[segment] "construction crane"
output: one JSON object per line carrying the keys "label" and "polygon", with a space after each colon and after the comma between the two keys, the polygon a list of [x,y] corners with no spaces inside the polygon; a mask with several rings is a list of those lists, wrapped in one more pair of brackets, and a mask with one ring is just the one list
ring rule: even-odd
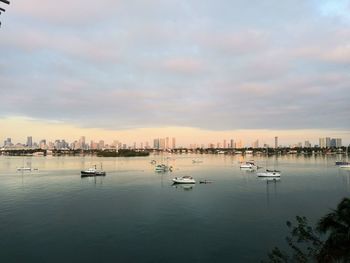
{"label": "construction crane", "polygon": [[[7,0],[0,0],[0,2],[4,3],[8,5],[11,3]],[[1,13],[6,11],[4,8],[0,7],[0,16],[1,14]],[[0,22],[0,28],[1,26],[1,20]]]}

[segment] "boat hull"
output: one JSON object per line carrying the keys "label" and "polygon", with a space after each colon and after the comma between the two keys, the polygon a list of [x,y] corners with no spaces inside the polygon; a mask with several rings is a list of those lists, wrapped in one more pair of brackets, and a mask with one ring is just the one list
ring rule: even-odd
{"label": "boat hull", "polygon": [[191,179],[193,180],[188,180],[178,179],[174,178],[176,179],[172,179],[173,183],[176,184],[194,184],[196,183],[195,180]]}
{"label": "boat hull", "polygon": [[280,177],[281,175],[280,173],[276,172],[265,172],[261,173],[257,173],[257,176],[260,177],[271,178],[276,177]]}
{"label": "boat hull", "polygon": [[106,176],[106,172],[89,172],[81,171],[81,177],[87,177],[102,176]]}

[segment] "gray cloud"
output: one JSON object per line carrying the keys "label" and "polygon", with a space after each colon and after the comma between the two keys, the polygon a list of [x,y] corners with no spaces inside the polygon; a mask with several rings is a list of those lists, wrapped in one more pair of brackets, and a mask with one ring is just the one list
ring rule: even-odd
{"label": "gray cloud", "polygon": [[218,130],[251,128],[256,129],[268,128],[281,129],[312,128],[326,128],[349,129],[349,124],[350,50],[348,42],[350,32],[345,25],[347,21],[344,16],[333,11],[325,14],[328,2],[302,1],[221,1],[217,2],[207,1],[115,1],[104,0],[94,3],[79,1],[47,1],[40,3],[36,0],[31,0],[24,3],[16,2],[12,11],[7,14],[6,26],[2,30],[1,50],[8,50],[0,59],[1,104],[0,111],[2,116],[18,115],[51,120],[60,120],[86,127],[99,127],[111,129],[121,129],[137,127],[186,126]]}

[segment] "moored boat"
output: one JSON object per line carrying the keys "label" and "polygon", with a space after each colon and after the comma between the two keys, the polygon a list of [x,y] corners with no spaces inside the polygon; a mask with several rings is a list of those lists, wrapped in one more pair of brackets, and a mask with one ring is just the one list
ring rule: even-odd
{"label": "moored boat", "polygon": [[340,165],[339,168],[348,169],[350,169],[350,164],[343,164],[345,165]]}
{"label": "moored boat", "polygon": [[171,173],[172,169],[172,166],[168,166],[164,164],[160,164],[155,166],[155,171],[158,172],[166,172],[170,171]]}
{"label": "moored boat", "polygon": [[257,167],[254,162],[255,161],[248,161],[244,163],[242,163],[240,164],[240,168],[243,169],[256,169]]}
{"label": "moored boat", "polygon": [[102,170],[98,170],[95,164],[95,167],[91,168],[90,168],[86,170],[81,171],[81,177],[98,176],[105,176],[106,174],[106,172],[101,169]]}
{"label": "moored boat", "polygon": [[28,167],[19,167],[18,166],[17,171],[32,171],[32,168]]}
{"label": "moored boat", "polygon": [[338,161],[334,163],[336,164],[335,165],[339,166],[340,165],[349,165],[350,163],[345,161]]}
{"label": "moored boat", "polygon": [[176,177],[173,179],[171,180],[176,184],[194,184],[197,182],[192,178],[194,177],[188,176],[184,176],[180,177]]}
{"label": "moored boat", "polygon": [[263,172],[257,173],[258,178],[259,177],[279,177],[281,176],[281,172],[277,170],[266,170],[266,172]]}

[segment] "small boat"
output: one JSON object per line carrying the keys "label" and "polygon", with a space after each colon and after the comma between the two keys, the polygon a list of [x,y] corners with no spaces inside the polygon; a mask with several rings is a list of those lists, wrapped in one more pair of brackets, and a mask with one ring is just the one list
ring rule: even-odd
{"label": "small boat", "polygon": [[165,172],[172,171],[172,166],[168,166],[164,164],[158,164],[160,165],[156,165],[155,170],[157,172]]}
{"label": "small boat", "polygon": [[279,177],[281,176],[281,172],[277,170],[266,170],[266,172],[263,172],[257,173],[258,178],[259,177]]}
{"label": "small boat", "polygon": [[194,177],[188,176],[185,176],[181,177],[176,177],[173,179],[171,180],[175,183],[173,184],[194,184],[196,183],[194,179],[192,178]]}
{"label": "small boat", "polygon": [[344,165],[340,165],[339,168],[348,169],[350,169],[350,164],[346,164]]}
{"label": "small boat", "polygon": [[151,163],[152,164],[156,164],[156,160],[151,160],[150,164]]}
{"label": "small boat", "polygon": [[192,163],[202,163],[203,161],[199,159],[194,159],[193,158]]}
{"label": "small boat", "polygon": [[106,172],[101,169],[102,170],[97,170],[96,166],[96,164],[94,168],[90,168],[86,170],[82,171],[81,172],[81,177],[98,176],[106,176]]}
{"label": "small boat", "polygon": [[334,163],[336,164],[335,165],[339,166],[340,165],[346,165],[350,164],[349,162],[342,161],[338,161]]}
{"label": "small boat", "polygon": [[17,171],[32,171],[32,168],[28,167],[19,167],[18,166]]}
{"label": "small boat", "polygon": [[200,180],[200,184],[204,184],[213,183],[213,181],[207,180]]}
{"label": "small boat", "polygon": [[254,162],[255,161],[248,161],[244,163],[241,163],[240,168],[243,169],[256,169],[257,167]]}

